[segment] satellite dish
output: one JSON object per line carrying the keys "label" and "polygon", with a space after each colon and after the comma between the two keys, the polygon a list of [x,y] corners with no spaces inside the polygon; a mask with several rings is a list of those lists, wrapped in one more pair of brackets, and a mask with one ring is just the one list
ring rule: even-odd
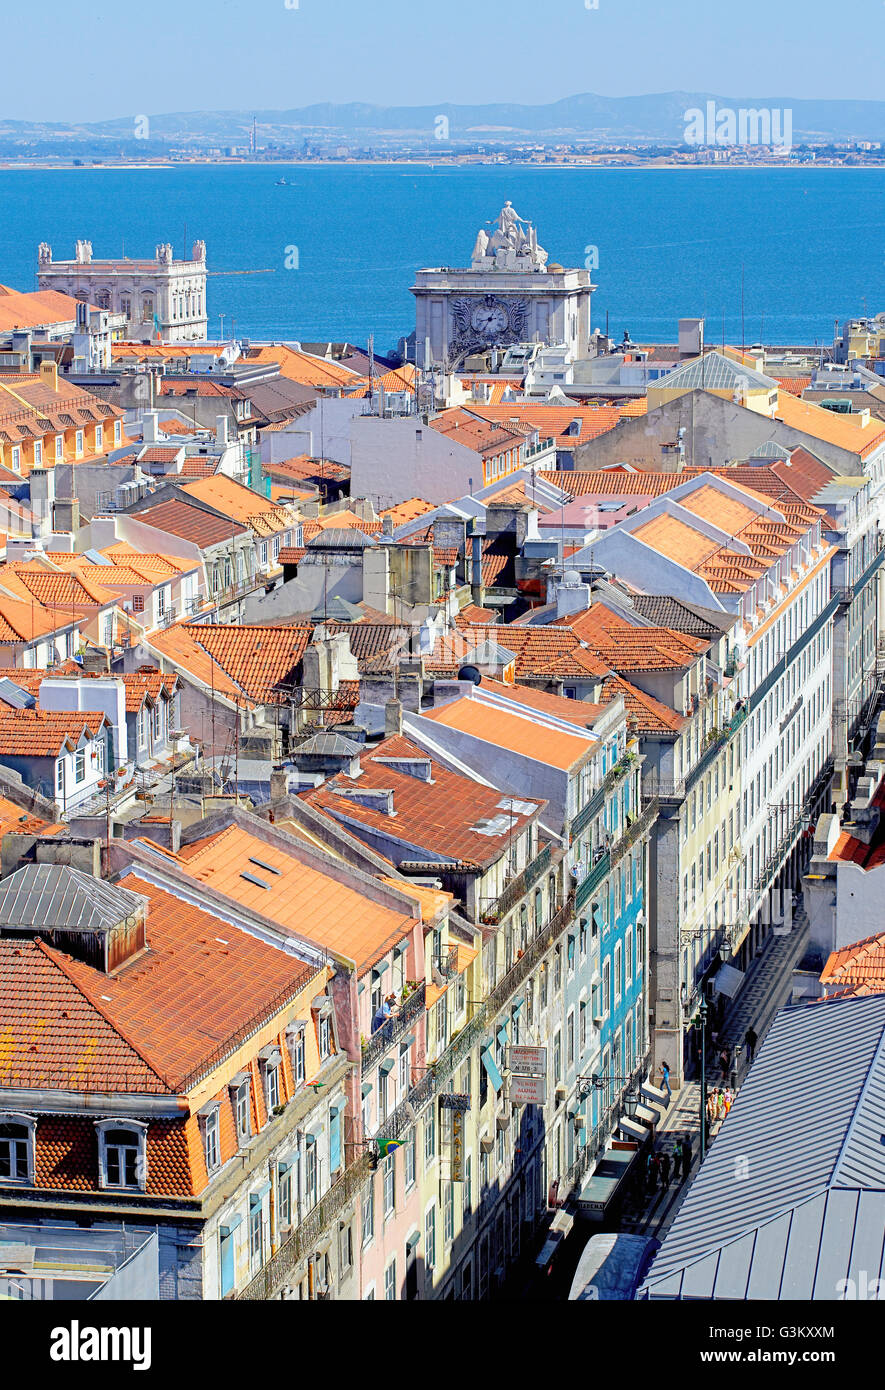
{"label": "satellite dish", "polygon": [[472,665],[466,665],[459,668],[457,680],[462,681],[469,681],[476,685],[480,685],[482,680],[482,676],[478,668]]}

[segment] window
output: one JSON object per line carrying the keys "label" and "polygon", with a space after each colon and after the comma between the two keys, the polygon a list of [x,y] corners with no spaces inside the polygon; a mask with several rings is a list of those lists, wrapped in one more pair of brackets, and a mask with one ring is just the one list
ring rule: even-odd
{"label": "window", "polygon": [[317,1147],[313,1136],[308,1136],[308,1142],[306,1150],[305,1177],[305,1200],[309,1209],[315,1207],[317,1200],[318,1174]]}
{"label": "window", "polygon": [[384,1296],[386,1301],[396,1301],[396,1261],[394,1257],[386,1268],[384,1275],[384,1286],[385,1292]]}
{"label": "window", "polygon": [[251,1135],[250,1092],[250,1083],[248,1077],[234,1090],[234,1108],[237,1137],[240,1144],[246,1141]]}
{"label": "window", "polygon": [[212,1109],[203,1119],[204,1154],[208,1174],[214,1172],[220,1165],[219,1122],[219,1105],[213,1105]]}
{"label": "window", "polygon": [[64,792],[64,759],[58,759],[56,766],[56,791],[60,793]]}
{"label": "window", "polygon": [[95,428],[95,444],[96,450],[103,448],[103,426],[99,424]]}
{"label": "window", "polygon": [[405,1097],[408,1092],[410,1076],[409,1046],[405,1046],[402,1050],[399,1057],[399,1084],[401,1097]]}
{"label": "window", "polygon": [[278,1064],[267,1068],[266,1073],[266,1095],[268,1115],[270,1116],[280,1104],[280,1069]]}
{"label": "window", "polygon": [[280,1165],[278,1169],[278,1180],[277,1199],[278,1221],[280,1228],[288,1227],[291,1223],[291,1197],[292,1193],[291,1170],[289,1166]]}
{"label": "window", "polygon": [[435,1158],[436,1139],[435,1134],[435,1113],[432,1106],[425,1121],[424,1132],[425,1145],[424,1147],[425,1167],[429,1166],[433,1162]]}
{"label": "window", "polygon": [[425,1264],[428,1272],[432,1272],[435,1265],[435,1206],[431,1204],[425,1215]]}
{"label": "window", "polygon": [[319,1052],[321,1061],[327,1059],[331,1054],[332,1049],[331,1040],[331,1018],[328,1014],[324,1017],[320,1017],[318,1031]]}
{"label": "window", "polygon": [[84,435],[82,430],[77,430],[75,436],[75,452],[78,457],[83,454],[84,442]]}
{"label": "window", "polygon": [[75,772],[75,783],[79,784],[85,781],[86,771],[86,757],[84,748],[76,751],[74,762]]}
{"label": "window", "polygon": [[11,449],[11,465],[13,470],[17,472],[20,471],[21,455],[21,450],[19,446],[17,446]]}
{"label": "window", "polygon": [[118,1122],[104,1121],[97,1124],[99,1139],[99,1164],[101,1183],[104,1188],[144,1190],[145,1182],[145,1125],[134,1121],[123,1126]]}
{"label": "window", "polygon": [[297,1089],[305,1083],[305,1031],[301,1029],[291,1035],[291,1063],[294,1089]]}
{"label": "window", "polygon": [[268,559],[268,547],[266,542],[262,542],[259,547],[259,552],[260,562],[262,566],[266,566]]}
{"label": "window", "polygon": [[249,1252],[250,1262],[253,1267],[261,1265],[263,1258],[263,1224],[261,1199],[251,1198],[249,1222]]}
{"label": "window", "polygon": [[34,446],[34,465],[38,467],[42,465],[42,441],[35,441]]}
{"label": "window", "polygon": [[55,438],[55,459],[58,461],[63,459],[63,436],[58,434]]}
{"label": "window", "polygon": [[36,1122],[32,1116],[0,1115],[0,1180],[7,1182],[28,1183],[32,1181],[32,1162],[34,1130]]}
{"label": "window", "polygon": [[586,1049],[587,1041],[587,1007],[585,1002],[582,1002],[579,1007],[579,1050],[582,1055]]}
{"label": "window", "polygon": [[395,1151],[384,1160],[383,1179],[384,1209],[385,1219],[395,1213]]}
{"label": "window", "polygon": [[404,1179],[406,1190],[410,1189],[414,1185],[416,1178],[416,1134],[414,1128],[403,1146],[404,1152]]}
{"label": "window", "polygon": [[444,1242],[447,1246],[454,1240],[454,1190],[453,1185],[450,1181],[446,1185],[443,1196],[443,1228]]}
{"label": "window", "polygon": [[352,1226],[341,1224],[339,1228],[339,1273],[349,1270],[353,1264],[353,1253]]}
{"label": "window", "polygon": [[362,1247],[368,1246],[374,1238],[374,1179],[372,1179],[362,1201]]}
{"label": "window", "polygon": [[472,1156],[468,1154],[465,1160],[463,1191],[463,1212],[462,1221],[466,1221],[471,1212],[472,1206]]}
{"label": "window", "polygon": [[567,1016],[566,1027],[566,1044],[567,1067],[572,1068],[575,1058],[575,1026],[574,1011],[570,1011]]}
{"label": "window", "polygon": [[561,1075],[561,1060],[562,1056],[561,1033],[558,1029],[554,1036],[553,1049],[553,1080],[555,1085]]}
{"label": "window", "polygon": [[157,615],[159,619],[164,616],[166,608],[166,595],[164,587],[159,587],[156,592],[156,597]]}

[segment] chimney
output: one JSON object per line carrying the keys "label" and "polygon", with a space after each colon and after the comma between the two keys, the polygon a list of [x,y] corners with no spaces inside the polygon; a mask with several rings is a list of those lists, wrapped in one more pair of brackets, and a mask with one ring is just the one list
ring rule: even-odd
{"label": "chimney", "polygon": [[385,515],[382,519],[382,535],[386,537],[393,537],[393,520],[391,516]]}
{"label": "chimney", "polygon": [[556,588],[557,617],[562,617],[587,610],[591,605],[591,589],[589,585],[580,582],[580,578],[576,571],[566,571],[563,583]]}
{"label": "chimney", "polygon": [[52,526],[52,510],[55,497],[55,479],[53,470],[45,468],[33,468],[29,476],[29,497],[30,507],[35,517],[36,535],[45,536],[49,534]]}
{"label": "chimney", "polygon": [[229,420],[227,414],[218,414],[216,418],[215,440],[216,444],[222,447],[229,443]]}
{"label": "chimney", "polygon": [[385,737],[402,736],[402,703],[396,699],[392,699],[385,704]]}
{"label": "chimney", "polygon": [[159,416],[157,411],[144,411],[142,418],[142,440],[145,445],[158,443],[160,438],[159,429]]}
{"label": "chimney", "polygon": [[278,803],[288,796],[288,774],[284,771],[275,771],[271,773],[270,782],[270,800],[272,804]]}
{"label": "chimney", "polygon": [[50,361],[44,360],[40,363],[39,372],[42,384],[49,387],[54,393],[58,393],[58,369],[56,361],[54,359]]}

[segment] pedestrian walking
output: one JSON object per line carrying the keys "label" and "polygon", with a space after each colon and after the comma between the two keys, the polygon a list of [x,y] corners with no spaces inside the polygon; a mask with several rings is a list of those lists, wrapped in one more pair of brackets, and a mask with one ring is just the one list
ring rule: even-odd
{"label": "pedestrian walking", "polygon": [[682,1177],[683,1181],[689,1177],[692,1163],[693,1153],[693,1148],[691,1138],[687,1135],[683,1137],[681,1145],[682,1171]]}
{"label": "pedestrian walking", "polygon": [[646,1170],[648,1192],[651,1193],[655,1192],[657,1184],[657,1176],[658,1170],[656,1160],[656,1156],[653,1152],[649,1154],[647,1165],[647,1172]]}
{"label": "pedestrian walking", "polygon": [[662,1189],[666,1191],[669,1189],[671,1174],[671,1159],[670,1154],[665,1151],[660,1157],[660,1168]]}
{"label": "pedestrian walking", "polygon": [[751,1026],[746,1030],[744,1042],[745,1041],[748,1064],[753,1062],[757,1043],[757,1035]]}
{"label": "pedestrian walking", "polygon": [[681,1161],[681,1142],[677,1137],[674,1141],[672,1153],[672,1172],[674,1180],[679,1180],[679,1176]]}
{"label": "pedestrian walking", "polygon": [[723,1047],[719,1054],[722,1079],[724,1082],[728,1080],[730,1057],[728,1049]]}
{"label": "pedestrian walking", "polygon": [[670,1068],[668,1062],[661,1062],[661,1087],[667,1092],[668,1106],[672,1098],[672,1093],[669,1080],[670,1072]]}
{"label": "pedestrian walking", "polygon": [[730,1087],[726,1087],[724,1094],[724,1115],[727,1117],[734,1100],[734,1094]]}

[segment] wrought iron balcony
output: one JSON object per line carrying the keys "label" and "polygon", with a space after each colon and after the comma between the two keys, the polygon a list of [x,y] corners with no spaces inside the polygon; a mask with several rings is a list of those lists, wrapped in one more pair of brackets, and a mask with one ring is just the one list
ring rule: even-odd
{"label": "wrought iron balcony", "polygon": [[552,848],[549,844],[544,846],[526,868],[509,882],[496,900],[492,901],[480,915],[480,921],[487,925],[495,925],[502,921],[507,914],[534,885],[552,864]]}
{"label": "wrought iron balcony", "polygon": [[404,1001],[399,1011],[371,1035],[362,1051],[362,1065],[364,1072],[369,1070],[391,1045],[404,1035],[413,1021],[423,1013],[425,1006],[426,985],[423,981],[418,988]]}

